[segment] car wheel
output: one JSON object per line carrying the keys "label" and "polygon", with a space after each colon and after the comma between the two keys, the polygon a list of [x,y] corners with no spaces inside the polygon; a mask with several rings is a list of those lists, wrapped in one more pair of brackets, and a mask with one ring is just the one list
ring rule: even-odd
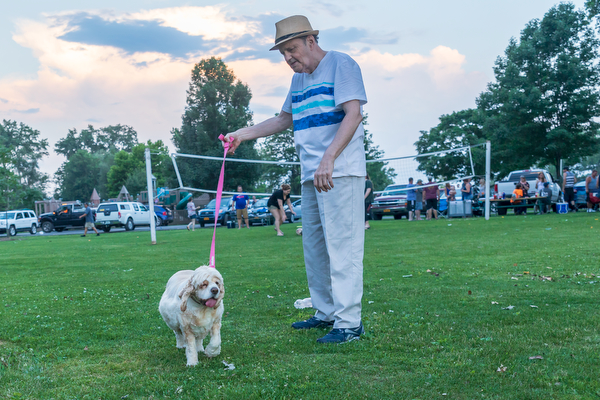
{"label": "car wheel", "polygon": [[44,221],[41,226],[43,231],[43,232],[47,233],[51,233],[54,228],[53,224],[49,221]]}
{"label": "car wheel", "polygon": [[12,224],[9,228],[9,235],[12,236],[16,236],[17,232],[16,227],[13,225]]}
{"label": "car wheel", "polygon": [[228,214],[224,214],[222,220],[221,226],[226,226],[227,224],[228,218]]}
{"label": "car wheel", "polygon": [[56,228],[54,229],[58,232],[61,232],[65,229],[63,228]]}
{"label": "car wheel", "polygon": [[372,219],[375,220],[381,220],[383,216],[384,215],[380,215],[378,214],[372,213]]}
{"label": "car wheel", "polygon": [[101,229],[106,233],[109,233],[111,229],[111,226],[106,226]]}
{"label": "car wheel", "polygon": [[131,231],[135,229],[135,226],[132,219],[130,218],[129,218],[126,223],[125,226],[125,230],[127,231]]}
{"label": "car wheel", "polygon": [[34,235],[37,233],[37,226],[36,224],[32,224],[30,231],[31,234]]}
{"label": "car wheel", "polygon": [[163,225],[167,225],[165,224],[163,224],[162,219],[163,218],[156,217],[155,221],[156,223],[156,227],[159,227]]}
{"label": "car wheel", "polygon": [[394,219],[396,220],[400,220],[402,217],[402,215],[400,214],[396,214],[395,216],[394,214]]}
{"label": "car wheel", "polygon": [[295,216],[294,214],[291,214],[289,219],[290,223],[294,223],[296,221]]}

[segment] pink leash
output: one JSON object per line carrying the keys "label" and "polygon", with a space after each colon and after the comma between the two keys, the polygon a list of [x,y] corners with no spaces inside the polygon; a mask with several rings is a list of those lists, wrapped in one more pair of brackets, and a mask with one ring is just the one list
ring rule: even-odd
{"label": "pink leash", "polygon": [[224,149],[224,153],[223,162],[219,177],[216,197],[215,212],[215,218],[214,225],[212,242],[211,246],[209,263],[209,267],[215,268],[215,250],[216,228],[218,218],[221,204],[221,200],[223,188],[224,180],[224,175],[225,161],[229,147],[229,142],[225,141],[225,137],[220,134],[219,138],[223,143]]}

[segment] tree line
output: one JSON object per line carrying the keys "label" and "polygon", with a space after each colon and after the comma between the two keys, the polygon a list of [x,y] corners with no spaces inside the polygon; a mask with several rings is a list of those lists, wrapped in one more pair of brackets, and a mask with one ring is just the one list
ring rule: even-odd
{"label": "tree line", "polygon": [[[55,199],[88,200],[95,188],[102,199],[117,197],[123,184],[133,196],[146,189],[145,152],[146,146],[151,149],[152,170],[159,187],[179,187],[166,144],[160,140],[140,143],[135,128],[125,125],[113,125],[99,128],[89,125],[79,131],[72,129],[54,145],[54,151],[66,158],[54,175],[55,190],[52,194]],[[252,124],[252,113],[249,107],[252,94],[249,87],[238,80],[221,59],[212,57],[196,64],[192,71],[181,126],[171,130],[170,137],[178,153],[222,157],[224,151],[218,136]],[[48,155],[48,140],[40,138],[39,132],[21,123],[4,120],[0,129],[0,209],[27,207],[32,209],[34,201],[43,199],[50,178],[39,171],[39,162],[43,156]],[[277,165],[238,163],[228,163],[225,178],[225,189],[233,192],[240,183],[246,191],[268,193],[283,183],[289,183],[296,194],[300,193],[300,167],[292,165]],[[244,142],[236,151],[234,158],[259,160],[298,161],[293,138],[293,128],[267,138],[260,143],[253,141]],[[178,158],[178,166],[186,186],[205,189],[216,188],[221,163],[203,160]],[[369,163],[367,168],[375,187],[384,187],[393,181],[396,172],[384,163]],[[373,142],[372,133],[365,129],[365,148],[367,159],[380,159],[384,154]],[[367,115],[362,123],[367,126]]]}
{"label": "tree line", "polygon": [[[600,72],[598,48],[599,42],[595,28],[600,10],[597,0],[589,0],[585,10],[576,10],[574,4],[562,3],[551,8],[541,20],[535,19],[526,24],[518,40],[512,37],[503,55],[497,58],[494,68],[494,80],[476,100],[476,107],[441,116],[439,125],[427,131],[423,131],[415,144],[419,153],[438,151],[483,143],[489,139],[492,146],[492,172],[499,178],[505,177],[510,171],[534,167],[547,168],[560,176],[560,162],[586,170],[599,163],[600,139],[598,117],[600,117]],[[419,169],[438,178],[450,179],[465,174],[461,169],[468,164],[467,160],[443,156],[420,160]],[[483,171],[485,166],[484,147],[473,148],[473,160],[477,171]]]}

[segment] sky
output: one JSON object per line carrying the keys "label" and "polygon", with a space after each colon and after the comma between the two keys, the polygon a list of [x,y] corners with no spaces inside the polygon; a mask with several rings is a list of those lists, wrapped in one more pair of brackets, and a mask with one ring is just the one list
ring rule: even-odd
{"label": "sky", "polygon": [[[504,51],[512,37],[517,38],[528,21],[541,17],[558,2],[550,0],[435,0],[420,2],[402,0],[372,1],[344,0],[290,2],[266,0],[229,1],[130,0],[126,1],[24,0],[2,4],[0,20],[0,119],[22,122],[39,131],[50,143],[50,155],[41,162],[42,171],[52,175],[66,159],[53,152],[55,143],[73,129],[82,130],[90,124],[97,128],[119,124],[132,126],[138,133],[139,142],[162,139],[174,152],[170,130],[180,126],[192,67],[201,59],[213,56],[221,57],[239,80],[248,85],[253,95],[250,106],[256,124],[280,111],[293,73],[277,51],[270,51],[275,35],[275,22],[291,15],[307,15],[314,29],[320,30],[319,43],[323,49],[345,52],[353,57],[361,68],[368,99],[364,107],[375,144],[389,157],[412,155],[421,130],[428,130],[437,125],[440,116],[475,106],[475,99],[493,79],[493,63]],[[580,9],[584,0],[572,1]]]}

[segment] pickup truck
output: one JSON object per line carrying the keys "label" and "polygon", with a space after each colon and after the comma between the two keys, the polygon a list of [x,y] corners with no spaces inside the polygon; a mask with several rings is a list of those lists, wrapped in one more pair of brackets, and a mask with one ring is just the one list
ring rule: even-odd
{"label": "pickup truck", "polygon": [[505,215],[507,212],[507,208],[499,208],[502,207],[508,207],[511,205],[510,198],[521,176],[525,176],[526,179],[530,186],[529,195],[531,197],[535,196],[537,189],[535,186],[539,173],[543,173],[547,182],[549,182],[549,188],[552,192],[551,199],[552,206],[555,212],[557,203],[562,201],[562,194],[560,185],[556,182],[548,171],[541,169],[530,169],[526,170],[512,171],[504,180],[495,183],[494,190],[495,194],[500,198],[504,192],[506,201],[501,201],[495,202],[497,207],[498,215]]}
{"label": "pickup truck", "polygon": [[49,233],[55,230],[59,232],[72,227],[83,228],[85,224],[85,218],[78,218],[85,213],[85,207],[79,203],[74,203],[72,204],[62,204],[56,211],[49,213],[41,214],[38,218],[39,225],[45,233]]}

